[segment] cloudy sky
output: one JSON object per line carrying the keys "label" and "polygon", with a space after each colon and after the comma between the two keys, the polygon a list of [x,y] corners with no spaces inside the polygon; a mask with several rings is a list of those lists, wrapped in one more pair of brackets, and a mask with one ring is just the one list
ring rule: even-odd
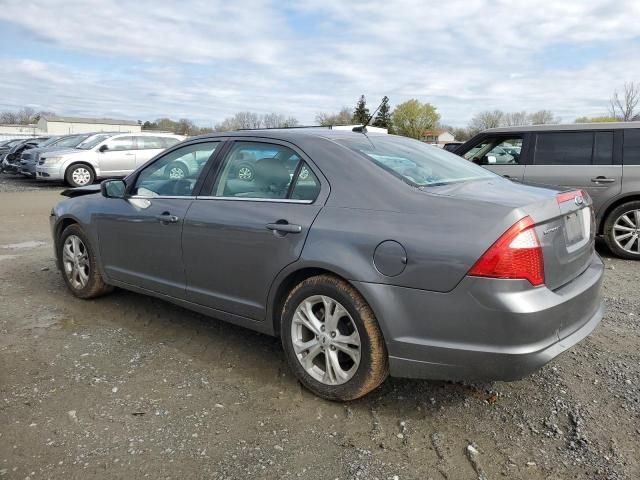
{"label": "cloudy sky", "polygon": [[211,126],[238,111],[275,112],[297,117],[302,123],[311,124],[316,114],[353,106],[363,92],[371,105],[387,94],[393,105],[414,97],[437,106],[444,122],[461,127],[479,110],[499,108],[507,111],[549,109],[568,122],[578,116],[605,114],[609,95],[626,81],[640,81],[640,0],[564,0],[560,1],[494,0],[383,0],[297,0],[183,0],[179,2],[158,0],[0,0],[0,110],[28,106],[68,115],[148,120],[163,116],[192,118],[201,126]]}

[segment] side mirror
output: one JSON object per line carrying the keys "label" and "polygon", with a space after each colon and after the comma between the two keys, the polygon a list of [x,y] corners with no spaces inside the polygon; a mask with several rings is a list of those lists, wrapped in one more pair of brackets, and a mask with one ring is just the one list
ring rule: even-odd
{"label": "side mirror", "polygon": [[126,189],[126,185],[123,180],[115,179],[109,179],[101,182],[100,186],[100,190],[102,195],[107,198],[124,198]]}
{"label": "side mirror", "polygon": [[108,150],[109,148],[107,144],[102,145],[99,149],[99,152],[104,152]]}

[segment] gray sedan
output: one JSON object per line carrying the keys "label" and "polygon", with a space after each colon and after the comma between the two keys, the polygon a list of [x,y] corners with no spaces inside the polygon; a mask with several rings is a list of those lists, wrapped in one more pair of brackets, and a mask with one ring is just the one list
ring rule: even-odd
{"label": "gray sedan", "polygon": [[[81,298],[94,298],[117,287],[155,296],[196,311],[270,335],[280,335],[289,366],[303,385],[321,397],[338,401],[360,398],[381,384],[388,375],[432,379],[518,379],[534,371],[587,336],[602,318],[601,282],[604,266],[594,251],[594,225],[590,197],[581,191],[561,191],[516,184],[443,150],[401,137],[314,129],[233,132],[196,137],[164,151],[123,180],[106,180],[99,186],[65,191],[69,198],[52,209],[51,223],[58,263],[70,292]],[[188,175],[177,179],[167,174],[171,164],[187,155],[205,159]],[[239,178],[236,171],[248,154],[256,158],[251,178]]]}

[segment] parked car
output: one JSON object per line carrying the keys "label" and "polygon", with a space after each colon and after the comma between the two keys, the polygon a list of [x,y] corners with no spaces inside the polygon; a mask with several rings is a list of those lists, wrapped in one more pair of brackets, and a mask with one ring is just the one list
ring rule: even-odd
{"label": "parked car", "polygon": [[107,133],[94,136],[91,141],[83,143],[74,149],[42,153],[36,167],[36,178],[40,180],[47,180],[64,181],[69,185],[76,187],[92,184],[97,178],[124,177],[135,169],[166,148],[182,140],[182,136],[160,133],[130,133],[120,134]]}
{"label": "parked car", "polygon": [[68,135],[55,138],[51,142],[23,151],[20,157],[20,161],[19,172],[23,175],[34,178],[36,177],[36,166],[40,156],[43,153],[57,150],[61,150],[70,148],[74,148],[95,134],[91,133],[87,133],[86,134]]}
{"label": "parked car", "polygon": [[444,144],[442,148],[447,151],[453,151],[457,149],[463,142],[453,141],[454,142],[449,142]]}
{"label": "parked car", "polygon": [[[64,192],[71,197],[55,206],[50,218],[58,264],[70,292],[83,299],[106,294],[115,286],[165,299],[190,309],[281,338],[289,366],[306,388],[327,399],[346,400],[357,398],[377,387],[388,376],[442,379],[516,379],[532,372],[587,336],[601,320],[603,309],[600,291],[604,265],[594,251],[591,199],[586,193],[518,185],[434,146],[399,136],[293,129],[233,132],[200,136],[173,146],[124,179]],[[180,158],[194,156],[208,159],[186,178],[167,176],[167,168]],[[252,179],[239,179],[234,173],[250,150],[258,158]]]}
{"label": "parked car", "polygon": [[12,148],[17,144],[23,141],[25,139],[12,139],[10,140],[5,140],[0,143],[0,173],[2,170],[2,164],[5,157]]}
{"label": "parked car", "polygon": [[47,142],[51,141],[51,137],[39,137],[35,138],[31,138],[22,140],[14,145],[4,157],[0,170],[4,173],[18,173],[20,166],[20,158],[23,151],[43,145],[47,145]]}
{"label": "parked car", "polygon": [[[543,185],[556,185],[567,188],[577,188],[585,190],[593,199],[596,218],[596,232],[603,237],[612,252],[622,258],[640,260],[640,122],[523,126],[491,129],[478,134],[456,150],[456,153],[492,171],[515,181]],[[510,157],[503,156],[499,152],[510,152]]]}

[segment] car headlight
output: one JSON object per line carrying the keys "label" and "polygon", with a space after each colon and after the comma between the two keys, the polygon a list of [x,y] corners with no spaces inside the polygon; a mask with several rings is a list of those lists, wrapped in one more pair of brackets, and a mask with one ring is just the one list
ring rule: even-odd
{"label": "car headlight", "polygon": [[39,163],[42,164],[54,165],[62,162],[64,157],[58,156],[53,156],[51,157],[47,157],[41,158]]}

